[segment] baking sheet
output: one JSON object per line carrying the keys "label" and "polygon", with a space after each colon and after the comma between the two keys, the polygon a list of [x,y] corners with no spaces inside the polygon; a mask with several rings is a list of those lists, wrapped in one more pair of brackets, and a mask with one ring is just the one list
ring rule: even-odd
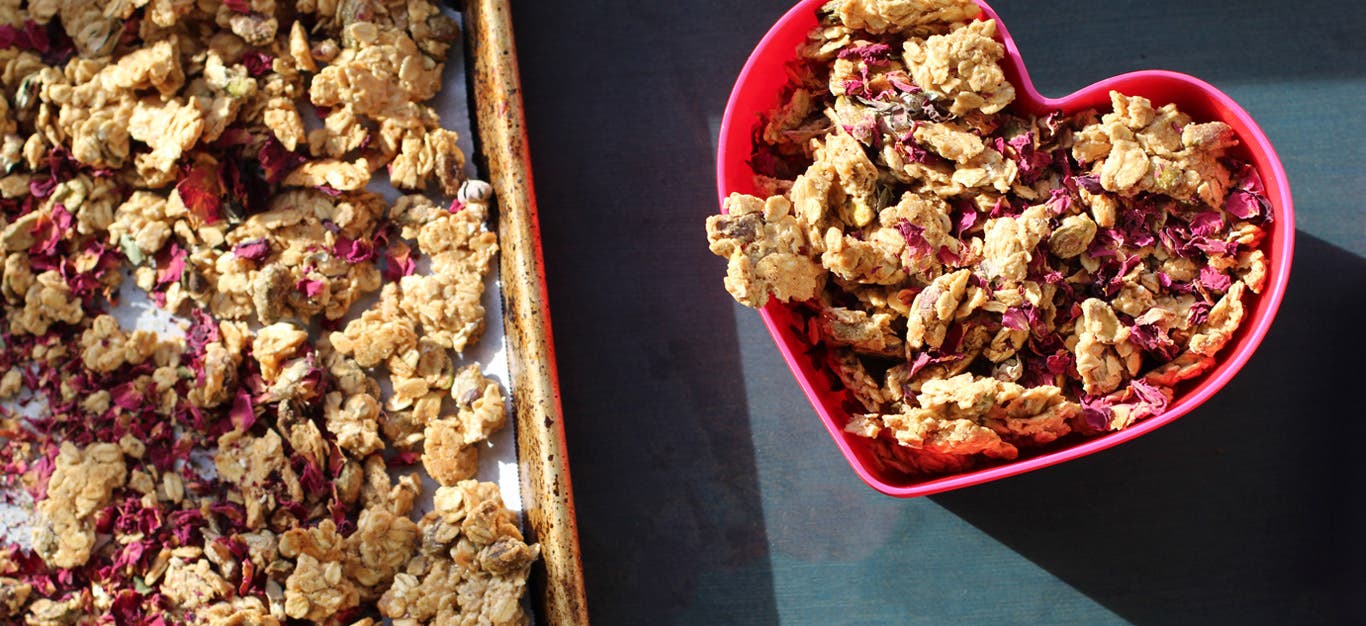
{"label": "baking sheet", "polygon": [[[497,481],[507,506],[520,514],[529,540],[542,544],[542,559],[533,565],[529,600],[537,623],[588,624],[586,599],[562,418],[533,188],[508,0],[464,0],[461,13],[450,13],[461,23],[465,46],[453,46],[445,66],[444,87],[435,104],[444,125],[460,133],[459,145],[468,157],[466,174],[474,175],[477,160],[483,176],[494,186],[496,201],[489,226],[500,234],[500,250],[489,276],[483,301],[486,311],[486,336],[458,361],[481,363],[486,374],[503,384],[511,412],[508,427],[495,434],[480,452],[480,480]],[[178,331],[178,327],[128,281],[118,314],[124,327]],[[0,492],[0,539],[27,544],[33,501],[22,491]],[[380,192],[391,198],[396,193],[384,183],[376,183]],[[352,309],[357,316],[369,303],[360,301]],[[470,103],[476,103],[477,119],[471,121]],[[433,484],[428,479],[426,498],[429,503]],[[42,407],[30,404],[25,411],[41,411]],[[480,153],[474,152],[477,126]],[[197,465],[213,463],[202,455]]]}
{"label": "baking sheet", "polygon": [[[500,258],[494,257],[486,281],[482,303],[486,310],[484,334],[479,341],[454,359],[457,367],[479,362],[485,375],[498,381],[503,387],[510,416],[512,411],[513,383],[509,370],[507,336],[505,332],[501,291]],[[477,178],[475,150],[464,45],[452,45],[443,70],[443,89],[431,103],[439,115],[443,126],[457,132],[459,146],[466,156],[465,174],[471,178]],[[516,443],[516,420],[510,417],[506,427],[492,435],[487,442],[480,444],[478,480],[497,482],[506,506],[521,516],[523,500]],[[138,288],[130,275],[126,275],[119,291],[119,304],[110,311],[126,331],[138,329],[153,331],[171,336],[183,337],[187,319],[176,317],[154,305],[147,293]],[[29,494],[21,489],[0,489],[0,545],[11,543],[30,550],[30,521],[34,504]],[[0,402],[0,407],[27,416],[43,414],[46,404],[24,391],[17,398]],[[382,195],[391,203],[401,194],[388,183],[384,169],[376,172],[368,188]],[[429,510],[436,483],[422,471],[425,490],[414,511],[415,518]],[[377,300],[377,293],[368,295],[354,304],[345,320],[356,319]],[[418,261],[417,273],[430,273],[430,261],[424,256]],[[382,400],[387,399],[390,386],[386,376],[376,376],[383,391]],[[462,14],[444,6],[443,11],[465,26]],[[421,465],[397,469],[394,474],[404,474],[421,469]],[[306,120],[310,128],[322,125],[318,119]],[[205,469],[212,473],[212,459],[206,458]],[[487,228],[497,231],[497,223],[488,223]],[[260,326],[252,320],[253,330]]]}

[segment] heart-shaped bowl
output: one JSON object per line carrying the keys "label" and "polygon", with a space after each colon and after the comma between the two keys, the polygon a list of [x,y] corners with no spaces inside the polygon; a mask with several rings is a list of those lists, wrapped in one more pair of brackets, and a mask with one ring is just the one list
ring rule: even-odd
{"label": "heart-shaped bowl", "polygon": [[[999,39],[1007,50],[1001,66],[1017,93],[1009,112],[1039,114],[1061,109],[1065,114],[1090,108],[1108,112],[1110,90],[1150,99],[1155,107],[1171,102],[1198,121],[1223,121],[1232,127],[1241,143],[1230,154],[1251,163],[1260,175],[1274,214],[1264,250],[1268,257],[1266,287],[1228,345],[1219,354],[1217,364],[1201,376],[1178,385],[1166,411],[1121,430],[1085,438],[1071,437],[1034,452],[1023,450],[1018,460],[961,473],[932,477],[909,476],[876,460],[870,440],[844,431],[849,415],[844,392],[832,390],[830,373],[822,372],[807,354],[812,348],[802,331],[803,323],[791,305],[772,301],[759,312],[781,352],[832,438],[859,476],[875,490],[897,497],[917,497],[991,481],[1088,455],[1147,434],[1198,407],[1224,386],[1249,359],[1269,329],[1285,292],[1290,271],[1295,230],[1291,195],[1285,171],[1269,140],[1250,116],[1226,94],[1194,77],[1170,71],[1138,71],[1103,80],[1062,98],[1047,98],[1035,91],[1019,52],[1006,27],[991,8],[981,1],[979,19],[996,19]],[[796,50],[817,22],[817,9],[829,0],[804,0],[787,12],[760,41],[737,78],[720,126],[717,159],[718,200],[722,203],[731,192],[755,194],[754,173],[750,166],[755,126],[761,114],[775,109],[788,78],[785,65],[796,58]]]}

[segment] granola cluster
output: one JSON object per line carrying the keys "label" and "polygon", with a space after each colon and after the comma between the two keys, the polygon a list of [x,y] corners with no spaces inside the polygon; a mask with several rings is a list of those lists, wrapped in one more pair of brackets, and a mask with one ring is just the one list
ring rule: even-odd
{"label": "granola cluster", "polygon": [[1251,296],[1264,287],[1267,265],[1260,245],[1272,216],[1256,172],[1228,153],[1238,140],[1222,122],[1198,123],[1171,105],[1156,107],[1147,99],[1111,93],[1111,110],[1035,116],[1010,111],[1015,92],[1005,76],[995,24],[970,1],[835,0],[821,7],[818,25],[800,48],[781,105],[760,121],[751,162],[763,197],[731,194],[723,213],[706,220],[710,248],[729,262],[724,286],[742,304],[761,308],[773,300],[791,303],[819,368],[833,373],[832,389],[846,393],[851,416],[845,430],[869,438],[884,465],[906,473],[932,474],[969,469],[1068,437],[1117,430],[1164,411],[1177,385],[1208,370],[1241,323]]}
{"label": "granola cluster", "polygon": [[[0,536],[0,624],[96,624],[519,624],[527,621],[523,600],[527,576],[540,548],[525,543],[495,484],[477,482],[478,448],[507,423],[505,392],[464,354],[484,333],[484,287],[499,243],[488,229],[490,186],[466,178],[464,156],[432,105],[458,24],[429,0],[282,3],[271,0],[134,1],[130,2],[5,2],[0,5],[0,439],[0,494],[22,490],[34,501],[30,537]],[[141,290],[184,331],[162,333],[123,327],[114,314],[128,289]],[[401,194],[393,202],[371,188],[387,181]]]}
{"label": "granola cluster", "polygon": [[423,517],[419,525],[422,538],[421,547],[408,559],[378,603],[382,612],[398,626],[429,623],[460,625],[501,624],[514,622],[521,610],[516,601],[523,593],[531,564],[539,557],[539,546],[526,544],[511,514],[501,507],[495,485],[471,481],[461,482],[438,489],[435,500],[435,510]]}

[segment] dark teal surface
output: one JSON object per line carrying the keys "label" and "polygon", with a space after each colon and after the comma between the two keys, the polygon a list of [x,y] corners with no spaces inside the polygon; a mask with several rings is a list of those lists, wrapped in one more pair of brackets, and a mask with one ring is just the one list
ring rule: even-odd
{"label": "dark teal surface", "polygon": [[1273,330],[1245,369],[1209,403],[1150,436],[1085,459],[971,489],[911,501],[887,498],[862,485],[829,440],[754,312],[734,305],[720,285],[725,263],[707,252],[702,220],[715,211],[714,144],[724,101],[747,54],[788,2],[521,2],[514,9],[591,614],[598,624],[1366,623],[1366,486],[1362,313],[1366,308],[1366,148],[1366,10],[1359,2],[1299,1],[996,2],[1042,93],[1058,96],[1112,74],[1153,67],[1191,73],[1226,91],[1252,114],[1276,146],[1292,181],[1299,228],[1291,287]]}

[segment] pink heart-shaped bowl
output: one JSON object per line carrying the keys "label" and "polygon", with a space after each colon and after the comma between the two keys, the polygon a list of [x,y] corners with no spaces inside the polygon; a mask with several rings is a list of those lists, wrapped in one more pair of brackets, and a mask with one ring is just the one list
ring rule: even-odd
{"label": "pink heart-shaped bowl", "polygon": [[[1069,113],[1089,108],[1109,111],[1109,90],[1146,97],[1156,106],[1171,102],[1198,121],[1222,120],[1235,130],[1241,142],[1232,154],[1253,164],[1261,176],[1274,216],[1265,250],[1268,257],[1267,285],[1230,343],[1218,354],[1219,362],[1204,375],[1179,385],[1167,411],[1122,430],[1087,438],[1068,437],[1031,454],[1023,449],[1018,460],[963,473],[928,478],[905,475],[876,461],[870,440],[843,431],[850,415],[843,406],[844,392],[831,391],[830,376],[819,370],[805,354],[812,349],[801,331],[802,324],[791,306],[774,301],[759,312],[786,361],[833,438],[857,474],[874,489],[898,497],[923,496],[1015,475],[1084,456],[1141,436],[1188,413],[1214,395],[1246,363],[1267,332],[1285,292],[1291,265],[1294,233],[1292,201],[1286,174],[1269,140],[1250,116],[1227,95],[1195,77],[1168,71],[1138,71],[1101,81],[1060,99],[1045,98],[1034,89],[1013,39],[994,11],[980,0],[981,17],[997,19],[998,35],[1007,50],[1002,67],[1018,93],[1011,111],[1037,114],[1059,109]],[[718,199],[722,202],[732,192],[753,194],[756,190],[750,165],[754,127],[759,115],[775,108],[788,77],[783,66],[796,57],[796,49],[817,22],[816,10],[829,0],[804,0],[784,15],[762,39],[739,74],[722,119],[717,154]]]}

